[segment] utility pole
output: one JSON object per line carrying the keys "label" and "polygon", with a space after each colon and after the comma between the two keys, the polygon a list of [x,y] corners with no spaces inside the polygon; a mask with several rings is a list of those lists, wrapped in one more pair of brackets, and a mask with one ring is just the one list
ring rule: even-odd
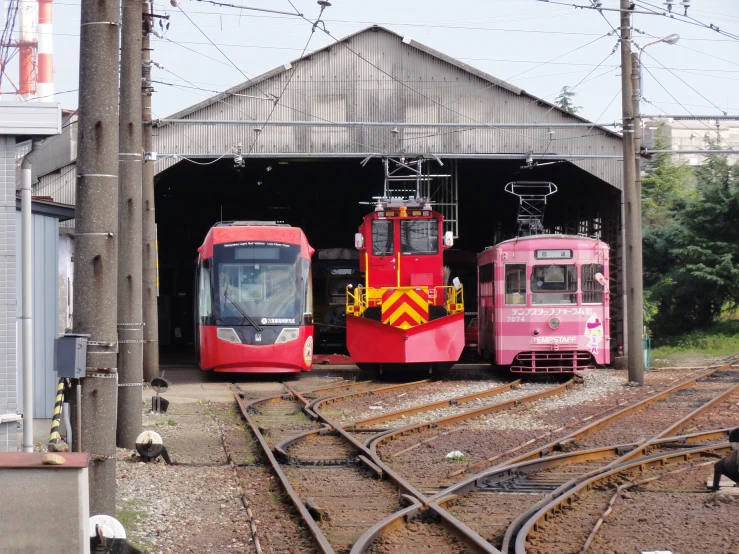
{"label": "utility pole", "polygon": [[[154,160],[143,160],[143,185],[142,189],[143,201],[142,227],[143,237],[143,313],[144,331],[143,362],[144,380],[148,382],[159,375],[159,358],[157,288],[156,245],[154,178]],[[146,153],[152,152],[151,73],[151,58],[150,33],[152,26],[152,18],[153,6],[148,2],[144,2],[142,10],[143,18],[143,43],[142,47],[143,73],[142,89],[143,121],[143,146]]]}
{"label": "utility pole", "polygon": [[631,44],[632,28],[632,5],[630,0],[620,0],[621,61],[623,136],[623,182],[625,239],[624,252],[624,273],[626,293],[627,354],[628,373],[629,381],[643,384],[643,353],[642,349],[643,305],[641,211],[640,192],[637,187],[635,136],[636,132],[634,107],[639,103],[633,97]]}
{"label": "utility pole", "polygon": [[142,428],[143,337],[142,291],[142,165],[143,161],[142,142],[142,101],[141,90],[142,68],[141,54],[142,42],[142,0],[123,0],[122,5],[119,150],[119,165],[120,175],[119,198],[118,293],[118,330],[119,338],[118,361],[119,372],[117,424],[117,447],[135,449],[136,439]]}
{"label": "utility pole", "polygon": [[86,375],[81,381],[81,399],[74,398],[73,413],[76,420],[77,404],[81,405],[81,437],[75,432],[76,447],[81,439],[86,452],[90,454],[89,480],[90,514],[115,515],[116,487],[116,418],[117,382],[117,294],[118,166],[119,2],[112,0],[81,0],[78,147],[77,162],[74,284],[77,292],[74,296],[74,332],[90,334],[87,352]]}

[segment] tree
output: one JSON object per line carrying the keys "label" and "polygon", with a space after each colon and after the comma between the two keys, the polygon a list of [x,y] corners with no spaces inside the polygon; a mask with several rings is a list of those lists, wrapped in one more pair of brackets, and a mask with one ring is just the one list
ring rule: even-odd
{"label": "tree", "polygon": [[739,166],[729,166],[726,156],[710,155],[703,166],[696,170],[696,187],[694,196],[680,200],[671,209],[672,220],[663,227],[654,229],[645,253],[645,261],[659,257],[659,263],[648,263],[653,272],[646,271],[645,280],[651,279],[654,283],[650,288],[651,299],[659,304],[659,312],[653,317],[653,329],[659,334],[670,334],[708,327],[727,309],[735,309],[739,302],[739,228],[736,224],[739,219]]}
{"label": "tree", "polygon": [[580,106],[574,106],[574,98],[577,94],[570,90],[570,87],[564,86],[555,100],[554,104],[564,110],[570,113],[576,114],[581,108]]}
{"label": "tree", "polygon": [[[649,231],[655,228],[664,228],[670,223],[672,216],[679,203],[691,194],[694,188],[693,184],[694,178],[692,169],[684,164],[679,165],[673,164],[671,153],[657,153],[647,167],[649,173],[642,178],[642,220],[645,231]],[[667,150],[671,149],[671,144],[665,133],[665,123],[661,120],[656,133],[653,149],[658,150]]]}

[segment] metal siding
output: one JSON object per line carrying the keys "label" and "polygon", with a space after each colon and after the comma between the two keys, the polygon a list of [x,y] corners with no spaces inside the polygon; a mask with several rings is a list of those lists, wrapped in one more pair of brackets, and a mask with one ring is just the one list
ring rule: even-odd
{"label": "metal siding", "polygon": [[[175,116],[184,119],[233,119],[266,120],[274,103],[256,97],[278,96],[295,72],[272,116],[272,120],[359,121],[542,123],[584,122],[582,118],[567,113],[491,77],[416,43],[404,44],[398,35],[381,29],[365,31],[351,37],[346,46],[335,44],[293,63],[293,69],[279,69],[230,91],[244,96],[219,96]],[[191,153],[219,155],[230,152],[241,142],[243,151],[256,155],[293,154],[402,154],[440,153],[451,155],[503,153],[596,154],[621,155],[621,138],[600,128],[558,128],[550,145],[547,129],[402,129],[396,138],[387,128],[345,128],[267,127],[257,135],[250,126],[170,125],[159,126],[153,142],[160,158],[156,165],[158,173],[177,162],[166,155]],[[621,161],[589,159],[572,162],[617,188],[621,188]],[[361,54],[362,60],[348,48]]]}
{"label": "metal siding", "polygon": [[[34,347],[33,351],[34,383],[34,418],[52,418],[56,385],[56,378],[53,368],[53,341],[57,334],[58,291],[57,286],[58,264],[58,219],[37,214],[32,214],[33,250],[33,335]],[[21,301],[22,296],[21,263],[16,266],[17,292],[16,316],[18,323],[18,352],[17,359],[18,405],[22,411],[22,339],[20,331]],[[21,238],[18,232],[16,239],[17,252],[21,253]],[[20,229],[21,213],[16,211],[16,228]]]}
{"label": "metal siding", "polygon": [[36,135],[55,135],[61,132],[61,110],[59,104],[55,103],[31,102],[0,102],[0,134],[17,136]]}
{"label": "metal siding", "polygon": [[[32,194],[35,196],[51,196],[55,202],[71,205],[75,205],[76,165],[74,162],[64,166],[59,169],[40,177],[38,182],[32,186]],[[60,226],[74,228],[74,220],[69,220],[60,223]]]}
{"label": "metal siding", "polygon": [[[0,414],[13,413],[17,410],[18,392],[16,354],[16,268],[17,264],[16,245],[15,153],[15,137],[0,137]],[[0,424],[0,452],[15,452],[17,448],[17,423]]]}

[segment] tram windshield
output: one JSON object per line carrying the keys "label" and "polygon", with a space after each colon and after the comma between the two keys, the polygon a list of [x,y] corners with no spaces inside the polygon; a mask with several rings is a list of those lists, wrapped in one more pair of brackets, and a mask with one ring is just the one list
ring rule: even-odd
{"label": "tram windshield", "polygon": [[249,241],[215,246],[213,278],[214,300],[213,305],[216,323],[220,325],[248,325],[250,319],[261,325],[301,324],[304,313],[312,313],[312,297],[309,260],[300,257],[300,246],[285,243]]}
{"label": "tram windshield", "polygon": [[435,219],[411,219],[401,221],[401,250],[402,254],[438,254],[439,250],[439,222]]}
{"label": "tram windshield", "polygon": [[575,265],[537,265],[532,268],[531,278],[532,304],[558,305],[563,304],[577,304],[577,269]]}

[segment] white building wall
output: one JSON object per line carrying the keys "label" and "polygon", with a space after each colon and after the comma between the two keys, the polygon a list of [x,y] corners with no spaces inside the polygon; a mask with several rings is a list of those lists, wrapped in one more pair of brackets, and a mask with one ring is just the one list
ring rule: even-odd
{"label": "white building wall", "polygon": [[[0,415],[15,413],[17,409],[16,342],[16,195],[15,185],[16,181],[15,136],[0,136]],[[15,452],[17,448],[17,422],[0,424],[0,452]]]}

